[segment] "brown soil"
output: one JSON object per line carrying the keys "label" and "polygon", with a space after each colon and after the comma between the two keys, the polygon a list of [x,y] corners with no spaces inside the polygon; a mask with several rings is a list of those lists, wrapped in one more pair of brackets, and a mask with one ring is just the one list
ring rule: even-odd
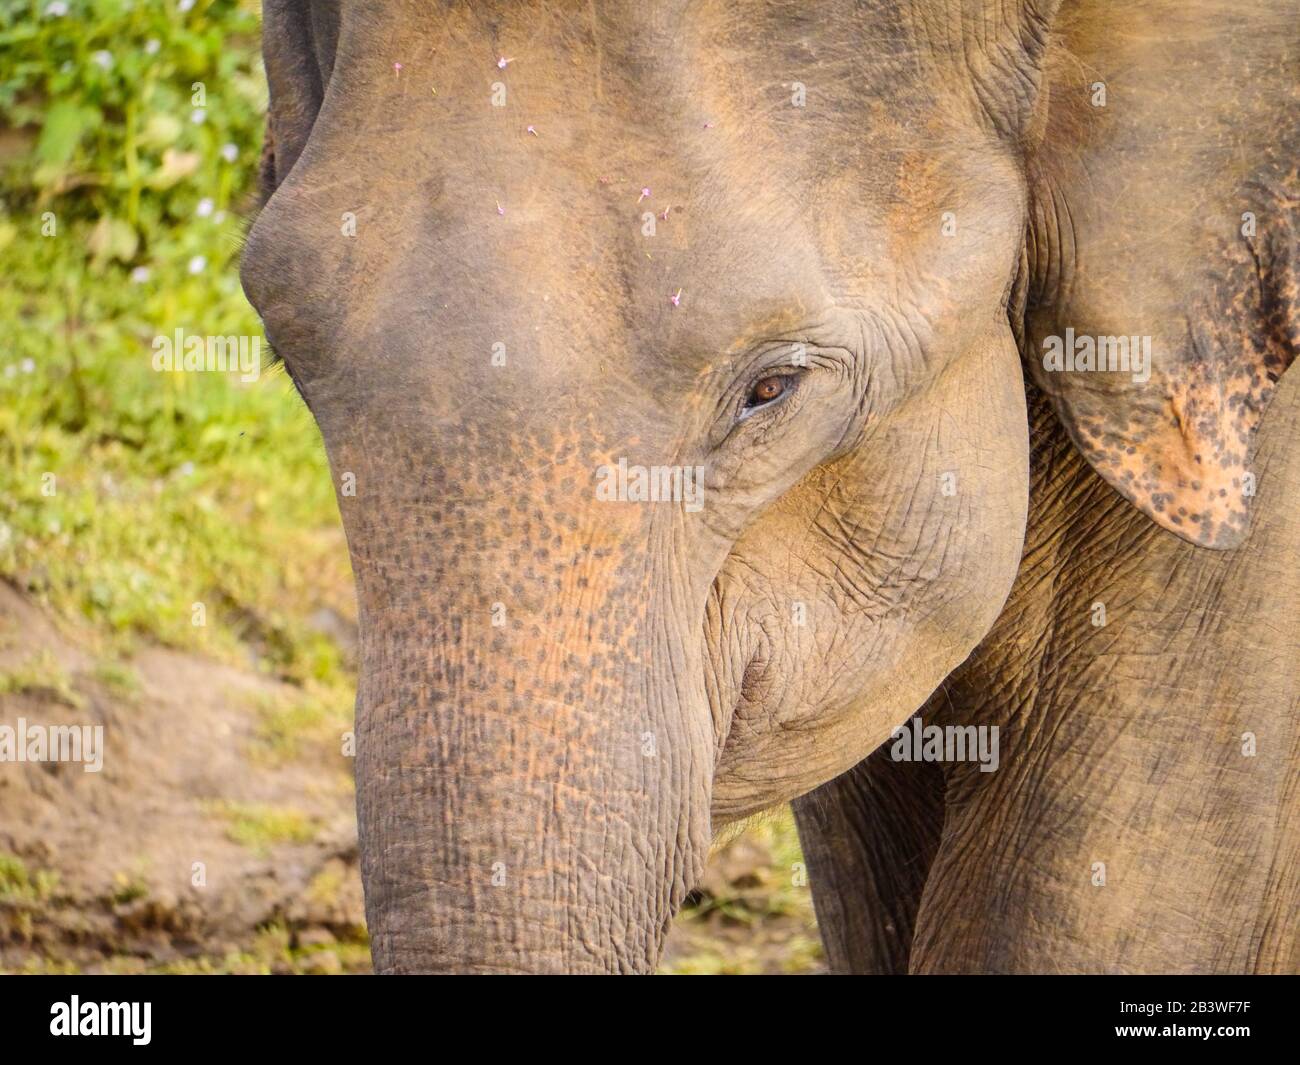
{"label": "brown soil", "polygon": [[[25,678],[0,689],[0,724],[104,725],[103,771],[68,763],[0,763],[0,971],[202,971],[327,973],[368,970],[350,762],[335,745],[303,744],[288,757],[268,751],[257,706],[299,694],[274,679],[161,647],[142,650],[130,662],[136,681],[126,687],[101,669],[86,637],[53,620],[9,586],[0,582],[0,674]],[[673,930],[666,957],[668,971],[772,972],[815,969],[819,952],[808,915],[779,912],[744,894],[768,856],[744,848],[744,837],[716,854],[700,903]]]}
{"label": "brown soil", "polygon": [[[77,700],[37,686],[0,695],[0,723],[103,724],[105,759],[99,774],[68,763],[0,763],[0,852],[18,857],[31,875],[56,873],[53,886],[36,892],[0,888],[0,968],[10,970],[70,965],[85,971],[129,967],[128,958],[146,967],[202,956],[219,959],[249,951],[266,929],[286,931],[290,952],[303,940],[356,942],[364,933],[350,766],[338,752],[269,766],[258,733],[257,701],[288,687],[258,675],[159,647],[145,650],[131,661],[140,686],[131,696],[114,691],[95,673],[95,661],[41,612],[8,586],[0,583],[0,670],[13,670],[37,658],[52,659],[68,678]],[[238,811],[284,812],[312,829],[312,839],[253,845],[238,841]]]}

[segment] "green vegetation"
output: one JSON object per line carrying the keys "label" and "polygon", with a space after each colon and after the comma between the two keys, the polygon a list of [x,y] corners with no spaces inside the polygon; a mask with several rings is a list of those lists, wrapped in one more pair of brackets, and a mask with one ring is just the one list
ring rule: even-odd
{"label": "green vegetation", "polygon": [[12,668],[0,671],[0,694],[43,694],[67,706],[79,708],[85,705],[84,697],[74,689],[71,678],[49,651],[42,651]]}
{"label": "green vegetation", "polygon": [[736,840],[764,855],[765,861],[728,884],[725,893],[704,895],[687,910],[702,916],[716,912],[737,923],[753,924],[771,916],[802,916],[807,913],[810,902],[805,864],[791,811],[783,807],[779,813],[764,814],[747,822],[735,835]]}
{"label": "green vegetation", "polygon": [[112,648],[128,648],[136,636],[246,662],[249,648],[267,669],[291,680],[348,687],[336,645],[306,622],[321,605],[350,614],[350,581],[329,477],[315,426],[282,373],[249,384],[228,373],[158,373],[152,366],[155,335],[260,335],[258,319],[242,295],[235,269],[245,215],[253,206],[265,100],[255,5],[220,2],[133,4],[120,0],[66,3],[0,3],[0,276],[0,319],[11,325],[0,351],[0,572],[62,614],[90,619]]}
{"label": "green vegetation", "polygon": [[107,690],[116,701],[124,703],[134,703],[141,691],[141,681],[135,669],[128,664],[110,659],[99,662],[94,671],[94,676]]}
{"label": "green vegetation", "polygon": [[272,766],[296,759],[308,744],[316,744],[337,754],[340,750],[343,734],[353,727],[353,706],[350,691],[344,693],[318,685],[310,685],[302,695],[293,697],[275,693],[257,699],[254,705],[258,715],[257,744],[254,754]]}
{"label": "green vegetation", "polygon": [[[147,971],[161,974],[216,974],[261,975],[272,973],[310,975],[331,975],[339,973],[368,971],[370,962],[368,942],[364,935],[346,935],[339,939],[321,929],[306,933],[306,940],[281,924],[271,924],[261,930],[248,950],[231,953],[219,958],[203,957],[170,963],[159,967],[149,966]],[[119,959],[119,967],[110,966],[110,971],[146,971],[138,962],[131,968],[132,959]]]}
{"label": "green vegetation", "polygon": [[0,852],[0,903],[29,903],[46,901],[52,897],[58,885],[58,873],[44,870],[30,871],[24,862],[15,855]]}
{"label": "green vegetation", "polygon": [[318,824],[310,817],[299,810],[256,803],[239,803],[220,800],[209,804],[210,812],[227,820],[226,834],[231,841],[263,853],[269,853],[273,846],[280,843],[304,843],[314,839],[319,829]]}
{"label": "green vegetation", "polygon": [[139,876],[130,875],[124,872],[119,872],[114,875],[114,884],[110,899],[111,903],[116,906],[126,906],[133,902],[148,896],[148,887]]}
{"label": "green vegetation", "polygon": [[38,914],[53,901],[60,886],[57,872],[50,870],[30,870],[25,862],[13,854],[0,852],[0,943],[6,940],[30,944],[36,927]]}
{"label": "green vegetation", "polygon": [[786,807],[753,819],[733,831],[717,849],[703,888],[690,896],[673,932],[679,943],[659,971],[675,975],[788,973],[796,974],[814,971],[822,964],[823,950],[817,935],[805,865],[791,811]]}

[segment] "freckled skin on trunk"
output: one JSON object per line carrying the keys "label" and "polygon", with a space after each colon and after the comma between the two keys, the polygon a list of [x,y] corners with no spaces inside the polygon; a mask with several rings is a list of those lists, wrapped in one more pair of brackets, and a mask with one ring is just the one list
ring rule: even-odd
{"label": "freckled skin on trunk", "polygon": [[[376,968],[384,972],[643,973],[653,971],[671,917],[698,875],[708,846],[708,763],[691,753],[712,748],[715,730],[701,690],[657,673],[641,646],[673,637],[663,631],[662,573],[672,554],[648,560],[641,544],[658,539],[654,511],[637,507],[599,513],[582,496],[584,466],[574,463],[562,434],[535,433],[532,457],[507,455],[493,435],[467,424],[460,434],[463,460],[439,463],[416,427],[393,418],[384,437],[337,447],[332,460],[357,475],[357,496],[341,499],[357,579],[363,638],[357,713],[357,793],[368,923]],[[473,545],[442,535],[446,515],[463,511],[477,515]],[[483,467],[499,471],[490,484],[476,476]],[[418,557],[418,568],[392,563]]]}

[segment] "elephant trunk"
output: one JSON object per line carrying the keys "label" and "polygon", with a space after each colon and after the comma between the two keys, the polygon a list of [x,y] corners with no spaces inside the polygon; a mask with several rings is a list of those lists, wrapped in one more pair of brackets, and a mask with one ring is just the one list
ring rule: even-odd
{"label": "elephant trunk", "polygon": [[708,771],[712,740],[707,715],[692,729],[670,669],[660,675],[645,662],[651,604],[623,565],[568,560],[532,582],[488,554],[469,564],[454,558],[428,568],[444,575],[436,588],[383,577],[364,565],[358,568],[363,644],[357,711],[357,794],[362,871],[374,963],[378,972],[646,972],[654,969],[668,924],[697,874],[708,845]]}

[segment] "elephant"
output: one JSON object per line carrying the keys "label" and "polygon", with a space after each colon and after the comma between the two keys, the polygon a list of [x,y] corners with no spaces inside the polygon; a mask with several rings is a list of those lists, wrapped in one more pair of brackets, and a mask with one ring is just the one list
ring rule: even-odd
{"label": "elephant", "polygon": [[[322,433],[355,572],[360,640],[355,767],[361,867],[374,963],[378,972],[647,973],[720,828],[792,800],[831,968],[857,972],[1291,972],[1298,968],[1297,701],[1297,384],[1283,375],[1297,348],[1299,5],[1293,0],[948,0],[538,3],[266,0],[263,49],[270,92],[261,207],[246,237],[240,277],[268,338]],[[934,751],[900,757],[909,722],[998,740],[997,764]]]}

